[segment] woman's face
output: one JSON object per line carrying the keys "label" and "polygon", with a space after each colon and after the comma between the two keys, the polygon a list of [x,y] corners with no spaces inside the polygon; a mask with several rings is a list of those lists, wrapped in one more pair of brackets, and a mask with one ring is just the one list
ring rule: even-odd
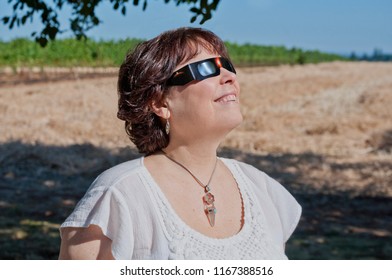
{"label": "woman's face", "polygon": [[[176,86],[170,87],[167,102],[170,114],[171,133],[171,137],[192,137],[189,139],[197,139],[202,136],[222,137],[242,122],[242,115],[240,111],[239,97],[240,93],[240,87],[235,73],[230,72],[224,68],[220,68],[220,75],[208,78],[201,81],[193,81],[183,86]],[[177,70],[190,63],[219,56],[203,49],[196,57],[177,66]]]}

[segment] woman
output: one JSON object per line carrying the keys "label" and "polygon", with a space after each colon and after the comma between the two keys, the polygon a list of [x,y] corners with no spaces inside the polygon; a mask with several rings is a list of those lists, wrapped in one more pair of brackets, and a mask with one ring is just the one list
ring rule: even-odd
{"label": "woman", "polygon": [[252,166],[233,160],[217,157],[217,149],[225,135],[241,123],[242,119],[239,102],[240,88],[235,71],[223,42],[212,32],[197,28],[181,28],[166,32],[151,40],[142,43],[132,52],[128,54],[120,69],[118,83],[119,105],[118,117],[125,122],[126,133],[144,156],[139,159],[126,162],[107,170],[96,179],[74,211],[61,226],[62,242],[59,259],[286,259],[284,244],[295,229],[302,209],[296,201],[280,184]]}

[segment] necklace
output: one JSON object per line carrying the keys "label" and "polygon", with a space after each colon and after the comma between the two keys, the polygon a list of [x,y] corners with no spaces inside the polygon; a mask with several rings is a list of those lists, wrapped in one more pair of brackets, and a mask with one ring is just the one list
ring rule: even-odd
{"label": "necklace", "polygon": [[215,202],[214,196],[210,191],[212,190],[211,189],[209,185],[215,172],[218,160],[217,157],[214,167],[208,182],[205,186],[187,167],[170,157],[164,152],[163,153],[167,158],[175,163],[187,171],[204,190],[204,195],[202,199],[203,201],[204,207],[204,211],[211,227],[214,227],[215,223],[215,215],[217,211],[214,205],[214,200]]}

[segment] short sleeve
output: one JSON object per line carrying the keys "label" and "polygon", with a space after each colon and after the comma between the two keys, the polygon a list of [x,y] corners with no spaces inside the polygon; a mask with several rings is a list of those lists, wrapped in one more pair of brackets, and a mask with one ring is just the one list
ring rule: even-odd
{"label": "short sleeve", "polygon": [[[297,226],[302,212],[302,208],[293,196],[278,182],[260,170],[251,165],[244,163],[239,163],[243,171],[254,184],[256,187],[256,192],[259,196],[262,205],[260,206],[268,213],[276,213],[276,218],[280,221],[274,220],[273,222],[273,226],[277,225],[281,230],[283,242],[286,242],[292,234]],[[267,202],[265,196],[269,197]]]}
{"label": "short sleeve", "polygon": [[129,212],[124,202],[124,198],[118,190],[114,188],[109,189],[100,186],[96,186],[93,184],[82,199],[79,202],[71,214],[61,226],[61,228],[68,227],[87,227],[92,224],[100,227],[103,232],[103,234],[112,240],[112,253],[115,259],[131,259],[133,250],[133,233],[131,220]]}
{"label": "short sleeve", "polygon": [[283,234],[284,242],[286,242],[292,234],[297,226],[302,212],[302,208],[293,196],[278,182],[272,178],[265,174],[266,178],[266,182],[267,190],[279,215],[281,223]]}

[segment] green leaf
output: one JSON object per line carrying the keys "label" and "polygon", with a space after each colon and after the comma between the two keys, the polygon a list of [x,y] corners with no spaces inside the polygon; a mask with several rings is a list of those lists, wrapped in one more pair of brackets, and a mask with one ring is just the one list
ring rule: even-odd
{"label": "green leaf", "polygon": [[97,17],[94,17],[92,20],[92,21],[95,26],[98,25],[99,25],[100,21]]}
{"label": "green leaf", "polygon": [[2,20],[4,24],[7,24],[9,21],[10,17],[3,17]]}
{"label": "green leaf", "polygon": [[28,17],[28,15],[26,15],[22,17],[21,21],[22,25],[24,25]]}
{"label": "green leaf", "polygon": [[48,30],[48,34],[50,39],[53,40],[55,39],[58,32],[59,31],[58,28],[54,27],[50,27]]}
{"label": "green leaf", "polygon": [[17,10],[20,3],[21,2],[17,2],[13,5],[13,9],[14,11]]}
{"label": "green leaf", "polygon": [[197,17],[197,15],[196,15],[192,17],[190,21],[192,23],[194,23],[196,21]]}
{"label": "green leaf", "polygon": [[192,7],[190,10],[190,12],[197,13],[195,14],[200,14],[201,12],[201,10],[195,7]]}
{"label": "green leaf", "polygon": [[14,25],[17,18],[15,17],[17,16],[14,16],[11,21],[11,22],[9,26],[10,29],[12,29]]}
{"label": "green leaf", "polygon": [[211,3],[209,7],[210,7],[211,10],[216,10],[218,5],[220,1],[221,0],[214,0],[213,3]]}
{"label": "green leaf", "polygon": [[40,46],[42,47],[46,47],[46,46],[48,42],[48,40],[46,38],[42,37],[38,37],[37,39],[36,37],[36,42],[39,43]]}
{"label": "green leaf", "polygon": [[126,15],[126,8],[124,5],[121,10],[121,13],[124,15]]}

